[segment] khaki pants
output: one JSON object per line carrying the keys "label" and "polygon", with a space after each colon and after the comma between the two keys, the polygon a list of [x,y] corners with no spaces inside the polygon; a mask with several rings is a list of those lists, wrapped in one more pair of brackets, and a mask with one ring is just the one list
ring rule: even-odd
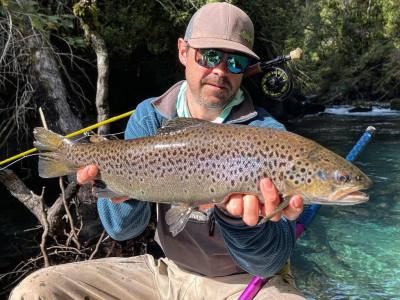
{"label": "khaki pants", "polygon": [[[135,299],[149,300],[154,299],[188,299],[192,300],[199,299],[237,299],[251,278],[251,275],[243,274],[211,278],[185,271],[176,266],[172,261],[166,258],[156,260],[150,255],[143,255],[127,258],[108,258],[61,265],[42,269],[33,273],[23,280],[10,294],[10,299],[38,299],[42,300],[53,299],[80,299],[84,300],[101,299],[120,299],[124,300]],[[256,299],[306,299],[293,286],[285,281],[282,276],[277,275],[272,278],[257,295]]]}

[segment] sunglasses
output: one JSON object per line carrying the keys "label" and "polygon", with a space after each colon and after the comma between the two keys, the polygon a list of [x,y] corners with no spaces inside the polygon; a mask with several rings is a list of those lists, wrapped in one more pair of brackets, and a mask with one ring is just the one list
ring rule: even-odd
{"label": "sunglasses", "polygon": [[210,69],[218,66],[224,59],[226,64],[228,72],[235,74],[239,74],[244,72],[249,66],[251,62],[250,58],[244,55],[234,53],[230,53],[215,49],[196,49],[195,57],[195,61],[201,66]]}

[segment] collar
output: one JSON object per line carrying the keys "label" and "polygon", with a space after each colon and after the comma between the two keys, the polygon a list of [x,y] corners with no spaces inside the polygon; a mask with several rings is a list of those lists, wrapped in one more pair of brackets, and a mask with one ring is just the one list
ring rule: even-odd
{"label": "collar", "polygon": [[[181,86],[184,81],[179,81],[170,88],[163,94],[151,102],[154,108],[165,118],[170,119],[177,117],[176,104],[179,92]],[[223,123],[241,123],[251,119],[257,116],[253,103],[249,94],[246,90],[242,89],[244,94],[244,101],[238,105],[232,108],[230,115],[226,119]]]}

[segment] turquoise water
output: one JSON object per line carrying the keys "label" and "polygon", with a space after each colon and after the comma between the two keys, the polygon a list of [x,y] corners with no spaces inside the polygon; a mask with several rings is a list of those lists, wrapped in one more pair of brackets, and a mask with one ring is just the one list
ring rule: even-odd
{"label": "turquoise water", "polygon": [[320,209],[316,218],[310,227],[297,243],[293,259],[293,269],[298,287],[305,293],[308,299],[400,299],[400,114],[371,115],[361,114],[356,116],[342,115],[328,115],[308,117],[290,126],[292,130],[312,139],[342,155],[344,157],[364,131],[367,126],[372,125],[377,129],[374,139],[357,159],[356,164],[375,182],[370,192],[370,201],[360,205],[344,207],[325,206]]}

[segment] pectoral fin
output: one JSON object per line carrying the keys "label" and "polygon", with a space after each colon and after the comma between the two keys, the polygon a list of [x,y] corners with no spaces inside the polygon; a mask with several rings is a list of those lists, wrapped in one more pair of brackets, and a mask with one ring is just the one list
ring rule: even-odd
{"label": "pectoral fin", "polygon": [[288,206],[289,202],[290,202],[291,196],[283,196],[283,200],[272,213],[265,217],[259,222],[262,223],[263,223],[269,220],[277,213],[281,211],[287,206]]}
{"label": "pectoral fin", "polygon": [[173,207],[166,212],[165,219],[166,222],[169,226],[170,231],[173,237],[177,235],[183,230],[186,225],[193,210],[193,208],[192,207],[182,206],[176,206],[178,207]]}

